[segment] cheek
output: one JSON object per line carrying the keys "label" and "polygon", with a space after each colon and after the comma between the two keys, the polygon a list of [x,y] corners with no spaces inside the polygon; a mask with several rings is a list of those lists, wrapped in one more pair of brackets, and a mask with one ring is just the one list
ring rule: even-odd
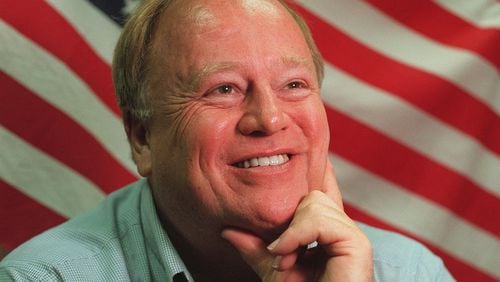
{"label": "cheek", "polygon": [[192,121],[186,134],[186,152],[187,156],[186,175],[186,183],[192,197],[196,198],[199,204],[198,208],[202,208],[205,214],[221,215],[223,209],[221,205],[221,196],[228,192],[225,189],[224,175],[225,167],[224,157],[228,142],[234,132],[229,114],[221,114],[217,111],[208,110],[200,112]]}
{"label": "cheek", "polygon": [[294,119],[299,126],[310,143],[315,145],[311,150],[313,151],[317,150],[328,151],[329,139],[330,138],[328,121],[326,115],[325,109],[320,99],[315,99],[315,100],[305,105],[302,105],[299,109],[295,111],[295,117]]}
{"label": "cheek", "polygon": [[220,208],[217,203],[217,187],[221,186],[216,184],[222,179],[221,162],[223,158],[225,145],[234,130],[231,129],[231,115],[211,108],[201,107],[193,107],[185,109],[175,122],[158,130],[164,137],[157,141],[157,147],[161,147],[156,156],[156,174],[162,186],[183,187],[182,189],[176,189],[178,195],[174,196],[171,192],[170,196],[191,203],[198,209],[203,208],[205,213],[216,213]]}
{"label": "cheek", "polygon": [[[224,176],[226,153],[228,146],[234,135],[234,123],[230,113],[216,109],[208,109],[206,110],[198,111],[188,126],[184,136],[186,160],[187,164],[186,166],[188,177],[189,185],[196,187],[205,187],[214,190],[221,186],[220,184]],[[215,190],[211,193],[218,193]]]}
{"label": "cheek", "polygon": [[188,147],[192,150],[200,152],[200,158],[203,159],[208,156],[212,156],[211,158],[218,156],[219,159],[223,158],[225,145],[229,138],[231,138],[234,132],[232,120],[228,114],[223,112],[207,110],[205,111],[199,111],[196,116],[187,127],[185,139]]}
{"label": "cheek", "polygon": [[314,122],[316,126],[314,129],[317,135],[318,140],[316,140],[320,143],[320,147],[326,155],[327,153],[329,148],[330,140],[330,132],[329,125],[325,110],[322,106],[321,109],[318,109],[316,118]]}
{"label": "cheek", "polygon": [[314,108],[314,114],[311,114],[312,119],[311,122],[310,138],[314,144],[314,148],[312,149],[317,156],[314,157],[320,159],[316,160],[322,167],[326,163],[328,156],[329,147],[330,143],[330,131],[328,121],[326,114],[325,109],[321,101]]}
{"label": "cheek", "polygon": [[[193,151],[194,141],[197,136],[196,131],[198,127],[196,115],[200,108],[195,105],[186,104],[175,107],[171,106],[167,107],[165,106],[154,109],[155,114],[151,123],[151,139],[153,166],[153,170],[156,170],[156,175],[164,177],[166,173],[174,180],[178,180],[184,177],[180,175],[187,173],[188,169],[191,166],[192,160],[196,157],[192,154],[197,152]],[[171,176],[172,170],[181,172],[174,177]],[[157,105],[163,105],[164,103],[159,104]]]}
{"label": "cheek", "polygon": [[301,129],[309,145],[308,162],[309,169],[308,167],[307,177],[310,189],[320,188],[323,183],[323,179],[326,163],[328,158],[329,140],[330,136],[328,122],[323,104],[320,102],[311,103],[304,107],[302,107],[302,111],[298,112],[297,118],[295,119],[298,125]]}

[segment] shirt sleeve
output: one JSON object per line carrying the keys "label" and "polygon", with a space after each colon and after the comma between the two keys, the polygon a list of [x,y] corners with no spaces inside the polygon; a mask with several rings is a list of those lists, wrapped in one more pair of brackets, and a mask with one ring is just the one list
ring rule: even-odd
{"label": "shirt sleeve", "polygon": [[412,239],[396,233],[376,228],[361,223],[357,223],[370,240],[372,244],[374,263],[374,278],[376,282],[397,281],[437,281],[442,282],[455,281],[446,268],[442,260],[422,244]]}
{"label": "shirt sleeve", "polygon": [[416,262],[414,262],[416,266],[416,270],[415,281],[432,281],[441,282],[456,281],[451,275],[440,258],[432,253],[432,252],[425,248],[420,248],[421,253]]}
{"label": "shirt sleeve", "polygon": [[0,281],[4,282],[11,281],[62,281],[61,277],[58,277],[55,271],[46,266],[28,264],[24,264],[20,267],[10,266],[0,262]]}

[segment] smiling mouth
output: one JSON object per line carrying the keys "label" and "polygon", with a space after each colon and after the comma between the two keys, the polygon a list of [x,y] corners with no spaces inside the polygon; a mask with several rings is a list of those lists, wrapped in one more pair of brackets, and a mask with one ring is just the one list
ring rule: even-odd
{"label": "smiling mouth", "polygon": [[280,154],[276,155],[263,157],[257,157],[246,160],[233,164],[233,166],[235,166],[239,168],[250,168],[262,166],[274,166],[281,165],[288,162],[290,159],[289,155],[285,154]]}

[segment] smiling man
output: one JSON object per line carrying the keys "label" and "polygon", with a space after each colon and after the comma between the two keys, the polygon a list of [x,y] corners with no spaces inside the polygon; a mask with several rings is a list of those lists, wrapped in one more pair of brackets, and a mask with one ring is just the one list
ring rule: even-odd
{"label": "smiling man", "polygon": [[401,236],[356,223],[344,213],[340,193],[328,157],[329,129],[320,93],[323,70],[321,58],[303,21],[282,2],[261,0],[197,0],[169,1],[149,0],[142,3],[127,24],[117,46],[113,68],[115,85],[135,163],[143,179],[114,193],[98,208],[41,235],[14,251],[0,265],[0,279],[82,280],[187,281],[367,281],[452,280],[441,261],[420,245]]}

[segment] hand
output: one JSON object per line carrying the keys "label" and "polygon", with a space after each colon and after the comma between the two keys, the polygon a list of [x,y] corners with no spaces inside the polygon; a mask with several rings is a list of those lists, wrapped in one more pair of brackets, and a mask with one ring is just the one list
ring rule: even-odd
{"label": "hand", "polygon": [[[272,243],[266,247],[264,242],[258,237],[245,231],[229,228],[222,231],[222,236],[232,244],[240,253],[242,257],[253,269],[263,281],[372,281],[372,260],[371,247],[367,238],[350,218],[345,214],[341,205],[338,189],[331,165],[328,164],[322,191],[312,191],[301,201],[288,228]],[[314,241],[318,243],[318,247],[306,251],[305,246]]]}

